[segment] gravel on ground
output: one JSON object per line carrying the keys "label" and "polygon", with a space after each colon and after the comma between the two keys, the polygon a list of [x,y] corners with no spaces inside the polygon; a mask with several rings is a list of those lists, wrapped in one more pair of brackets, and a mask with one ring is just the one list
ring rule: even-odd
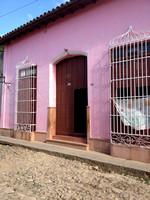
{"label": "gravel on ground", "polygon": [[98,166],[94,166],[71,159],[65,159],[67,158],[53,156],[43,152],[30,150],[22,147],[13,146],[5,145],[0,145],[0,200],[71,200],[140,200],[150,200],[150,186],[149,182],[145,183],[144,179],[140,181],[137,177],[126,175],[122,175],[111,172],[110,173],[102,171]]}

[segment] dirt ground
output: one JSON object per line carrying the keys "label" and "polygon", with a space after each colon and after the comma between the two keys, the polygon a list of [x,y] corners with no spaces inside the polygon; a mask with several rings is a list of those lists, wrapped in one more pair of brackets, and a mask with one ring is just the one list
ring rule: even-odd
{"label": "dirt ground", "polygon": [[150,200],[150,183],[133,176],[116,174],[112,172],[111,173],[105,172],[101,169],[96,166],[91,166],[91,165],[74,160],[66,159],[61,157],[57,157],[41,152],[34,151],[20,147],[4,145],[0,145],[0,200],[53,200],[57,199],[70,200],[102,200],[100,199],[108,200]]}

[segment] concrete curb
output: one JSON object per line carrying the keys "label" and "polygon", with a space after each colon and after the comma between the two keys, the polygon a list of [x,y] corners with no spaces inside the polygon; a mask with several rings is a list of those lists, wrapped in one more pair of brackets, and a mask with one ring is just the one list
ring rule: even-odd
{"label": "concrete curb", "polygon": [[66,147],[48,144],[43,143],[39,142],[32,142],[21,140],[16,139],[8,137],[0,136],[0,144],[4,144],[11,145],[19,146],[27,148],[38,151],[42,151],[48,153],[52,155],[64,157],[70,159],[74,159],[94,165],[96,165],[106,171],[113,171],[118,173],[122,173],[134,175],[150,177],[150,164],[148,163],[144,163],[130,160],[120,159],[122,158],[117,158],[104,154],[96,152],[80,150]]}

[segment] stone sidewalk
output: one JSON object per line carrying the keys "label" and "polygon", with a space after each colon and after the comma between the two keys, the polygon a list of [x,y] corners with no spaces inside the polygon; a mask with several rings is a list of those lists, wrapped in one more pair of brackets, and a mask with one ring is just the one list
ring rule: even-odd
{"label": "stone sidewalk", "polygon": [[66,147],[48,144],[43,143],[39,142],[32,142],[21,140],[16,139],[8,137],[0,136],[0,144],[3,144],[14,145],[36,150],[45,152],[53,155],[66,157],[72,159],[76,158],[75,159],[94,164],[99,165],[105,169],[110,171],[112,170],[118,172],[120,171],[121,173],[125,172],[137,174],[145,174],[149,176],[150,178],[150,163],[144,163],[130,160],[120,159],[122,158],[117,158],[104,154],[96,152],[80,150],[75,149]]}

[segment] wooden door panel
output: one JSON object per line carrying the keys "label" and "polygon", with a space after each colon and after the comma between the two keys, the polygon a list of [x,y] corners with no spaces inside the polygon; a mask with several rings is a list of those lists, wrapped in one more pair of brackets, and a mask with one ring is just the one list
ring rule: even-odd
{"label": "wooden door panel", "polygon": [[[57,64],[56,69],[56,134],[59,135],[69,135],[76,136],[75,132],[78,128],[75,128],[75,123],[80,125],[80,128],[82,123],[84,124],[82,128],[80,130],[84,130],[84,133],[81,132],[81,135],[84,136],[86,135],[86,131],[84,127],[86,126],[86,114],[80,113],[85,110],[86,109],[87,101],[82,98],[82,96],[80,96],[81,100],[81,102],[84,101],[85,102],[80,104],[76,102],[76,106],[78,106],[78,111],[76,115],[76,118],[80,118],[81,120],[80,124],[78,119],[78,124],[76,119],[76,122],[75,119],[75,100],[74,96],[75,94],[75,90],[79,90],[82,89],[87,90],[87,64],[86,57],[82,56],[77,56],[79,57],[74,57],[67,59],[64,60]],[[82,107],[82,105],[85,106],[83,110],[81,108],[81,112],[79,107]],[[78,136],[80,131],[78,130]],[[84,98],[87,99],[87,97]]]}

